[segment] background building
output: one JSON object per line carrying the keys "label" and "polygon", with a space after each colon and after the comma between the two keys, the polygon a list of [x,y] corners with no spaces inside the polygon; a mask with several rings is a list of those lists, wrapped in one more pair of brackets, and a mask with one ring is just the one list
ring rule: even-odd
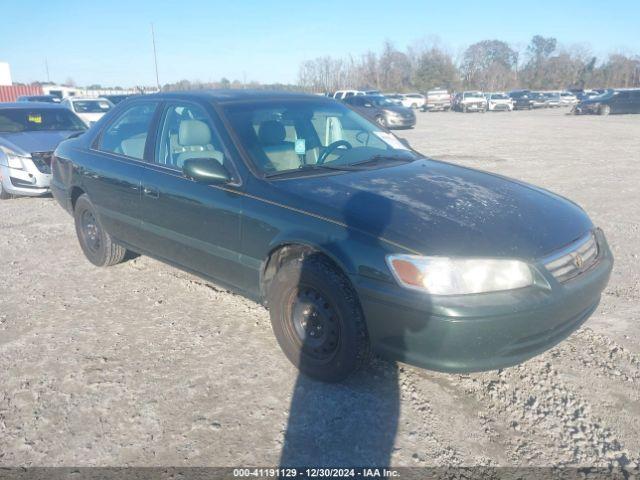
{"label": "background building", "polygon": [[5,62],[0,62],[0,86],[8,86],[12,85],[12,82],[10,68],[9,64]]}

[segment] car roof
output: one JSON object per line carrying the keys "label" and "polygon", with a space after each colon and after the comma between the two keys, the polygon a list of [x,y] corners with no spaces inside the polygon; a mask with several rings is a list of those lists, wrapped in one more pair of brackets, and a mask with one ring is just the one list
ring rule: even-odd
{"label": "car roof", "polygon": [[194,99],[207,100],[216,103],[238,102],[245,101],[279,99],[299,99],[333,101],[327,97],[297,92],[245,89],[222,89],[218,90],[208,90],[186,91],[164,92],[139,96],[135,97],[138,101],[140,98],[147,99]]}
{"label": "car roof", "polygon": [[66,99],[70,101],[74,101],[78,100],[83,101],[89,101],[94,100],[98,101],[103,100],[101,101],[107,100],[106,98],[102,97],[82,97],[75,96],[71,97],[67,97]]}
{"label": "car roof", "polygon": [[14,109],[27,109],[40,108],[61,109],[66,110],[65,107],[57,103],[43,102],[10,102],[8,103],[0,103],[0,109],[5,109],[9,108]]}

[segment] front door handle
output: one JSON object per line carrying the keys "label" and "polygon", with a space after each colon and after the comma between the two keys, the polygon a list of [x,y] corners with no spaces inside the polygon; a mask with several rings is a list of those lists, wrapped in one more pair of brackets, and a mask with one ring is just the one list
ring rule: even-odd
{"label": "front door handle", "polygon": [[156,199],[160,197],[159,191],[157,188],[153,187],[143,187],[143,194],[148,197]]}

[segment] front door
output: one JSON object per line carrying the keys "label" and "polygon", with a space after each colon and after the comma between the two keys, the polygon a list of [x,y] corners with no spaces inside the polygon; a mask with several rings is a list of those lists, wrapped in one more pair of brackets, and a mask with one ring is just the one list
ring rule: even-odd
{"label": "front door", "polygon": [[[210,116],[200,104],[176,101],[166,104],[158,128],[153,159],[146,167],[142,182],[142,227],[145,232],[145,248],[151,254],[235,287],[241,287],[244,269],[240,265],[240,220],[242,197],[237,189],[238,177],[229,155],[222,144]],[[208,185],[186,178],[182,171],[183,162],[197,158],[205,158],[222,164],[235,180],[227,185]]]}

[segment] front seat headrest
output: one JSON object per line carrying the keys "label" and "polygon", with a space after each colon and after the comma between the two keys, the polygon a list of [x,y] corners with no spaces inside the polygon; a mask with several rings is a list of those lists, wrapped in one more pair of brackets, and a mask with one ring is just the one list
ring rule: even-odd
{"label": "front seat headrest", "polygon": [[282,143],[286,137],[286,133],[284,125],[280,122],[273,120],[261,122],[258,133],[260,141],[263,145],[276,145]]}
{"label": "front seat headrest", "polygon": [[179,144],[183,146],[192,146],[196,145],[201,146],[210,144],[212,135],[209,127],[205,122],[198,120],[190,120],[182,120],[179,127],[178,138]]}

